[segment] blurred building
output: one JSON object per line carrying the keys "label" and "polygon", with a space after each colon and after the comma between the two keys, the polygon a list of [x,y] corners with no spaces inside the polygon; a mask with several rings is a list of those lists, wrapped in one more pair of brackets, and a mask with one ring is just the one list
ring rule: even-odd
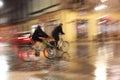
{"label": "blurred building", "polygon": [[63,24],[63,30],[65,33],[64,39],[65,39],[69,41],[77,41],[75,40],[84,41],[103,40],[107,40],[120,39],[120,15],[120,10],[119,6],[120,4],[120,0],[93,0],[63,0],[19,0],[20,1],[14,0],[4,0],[4,5],[1,9],[0,7],[0,23],[1,27],[11,27],[11,31],[21,32],[26,31],[30,31],[34,30],[34,28],[38,23],[41,20],[45,22],[45,30],[51,37],[51,33],[54,28],[58,23],[62,22]]}

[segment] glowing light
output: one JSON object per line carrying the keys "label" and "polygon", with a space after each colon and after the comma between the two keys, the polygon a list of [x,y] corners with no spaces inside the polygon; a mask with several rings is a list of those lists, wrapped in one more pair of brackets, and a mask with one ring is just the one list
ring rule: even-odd
{"label": "glowing light", "polygon": [[98,60],[95,65],[96,66],[95,75],[95,77],[96,75],[95,80],[107,80],[107,76],[106,78],[107,74],[107,70],[106,72],[107,64],[105,59],[100,60],[102,59],[100,58],[104,57],[102,56],[98,58]]}
{"label": "glowing light", "polygon": [[0,66],[1,64],[0,69],[1,80],[8,80],[7,77],[8,77],[7,73],[9,69],[9,65],[7,63],[7,57],[3,55],[1,55],[0,58]]}
{"label": "glowing light", "polygon": [[107,8],[107,6],[102,4],[103,5],[100,5],[96,7],[95,8],[96,12],[97,11]]}
{"label": "glowing light", "polygon": [[109,0],[101,0],[101,2],[105,2]]}
{"label": "glowing light", "polygon": [[96,77],[95,80],[107,80],[106,76],[107,74],[106,73],[106,69],[103,67],[100,68],[100,67],[96,69],[95,73]]}
{"label": "glowing light", "polygon": [[3,2],[1,0],[0,3],[0,8],[3,6]]}

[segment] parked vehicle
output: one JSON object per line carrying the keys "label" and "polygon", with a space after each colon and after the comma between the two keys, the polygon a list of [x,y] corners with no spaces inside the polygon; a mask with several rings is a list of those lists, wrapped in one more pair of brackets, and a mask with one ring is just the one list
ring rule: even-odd
{"label": "parked vehicle", "polygon": [[32,44],[31,36],[31,32],[20,32],[15,34],[14,33],[12,40],[11,38],[11,43],[14,44],[21,45],[25,45]]}

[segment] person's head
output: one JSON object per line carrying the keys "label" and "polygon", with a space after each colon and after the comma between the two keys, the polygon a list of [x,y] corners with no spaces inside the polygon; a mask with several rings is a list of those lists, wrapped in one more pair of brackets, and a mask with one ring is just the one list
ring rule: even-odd
{"label": "person's head", "polygon": [[39,25],[35,28],[37,29],[41,29],[41,26]]}
{"label": "person's head", "polygon": [[38,24],[37,30],[38,29],[42,29],[44,32],[44,24],[41,20]]}
{"label": "person's head", "polygon": [[58,25],[62,26],[64,24],[61,23]]}
{"label": "person's head", "polygon": [[39,21],[38,24],[39,25],[35,28],[38,29],[39,29],[43,27],[44,23],[41,21]]}
{"label": "person's head", "polygon": [[44,26],[44,23],[40,22],[38,25],[42,27]]}

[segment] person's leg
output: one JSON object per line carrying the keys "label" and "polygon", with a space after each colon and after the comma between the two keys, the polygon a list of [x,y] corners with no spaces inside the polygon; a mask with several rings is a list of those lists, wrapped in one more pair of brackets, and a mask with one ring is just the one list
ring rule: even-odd
{"label": "person's leg", "polygon": [[60,36],[56,35],[55,40],[57,48],[59,49],[58,43],[59,39],[59,37]]}
{"label": "person's leg", "polygon": [[55,43],[58,49],[59,46],[58,45],[59,38],[59,35],[53,34],[55,35],[52,35],[55,41]]}
{"label": "person's leg", "polygon": [[39,47],[40,42],[38,41],[36,41],[33,46],[34,49],[40,48]]}
{"label": "person's leg", "polygon": [[36,41],[33,46],[34,51],[35,50],[34,54],[35,56],[39,56],[40,55],[39,52],[40,54],[39,49],[41,42],[40,41]]}

